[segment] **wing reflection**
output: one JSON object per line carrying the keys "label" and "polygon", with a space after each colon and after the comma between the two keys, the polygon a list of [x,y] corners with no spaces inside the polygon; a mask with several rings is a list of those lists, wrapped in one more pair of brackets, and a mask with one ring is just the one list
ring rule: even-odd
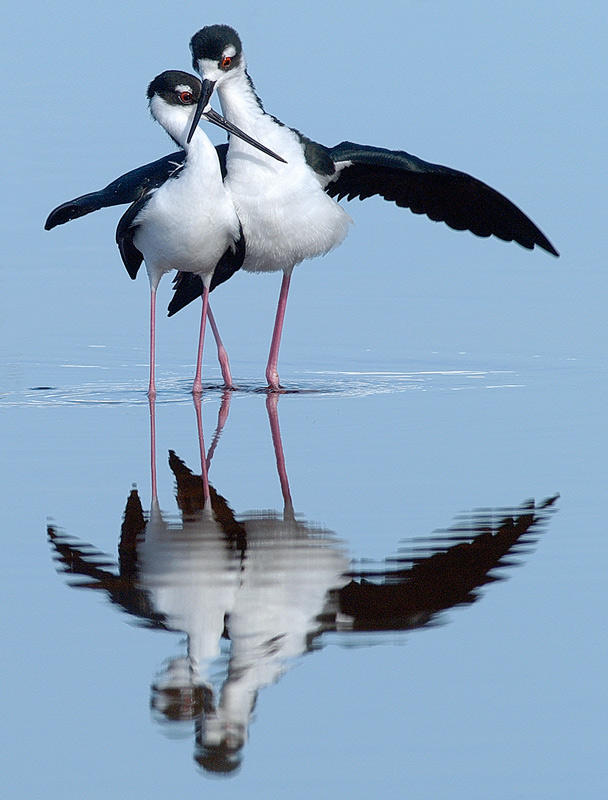
{"label": "wing reflection", "polygon": [[[429,537],[427,548],[421,545],[409,553],[390,560],[391,566],[384,569],[350,572],[352,580],[336,594],[335,599],[342,620],[334,626],[339,630],[376,631],[395,631],[412,629],[429,625],[438,614],[458,605],[474,603],[479,597],[479,588],[488,583],[504,580],[504,576],[492,574],[493,570],[517,565],[522,562],[508,558],[523,553],[526,547],[533,544],[557,498],[553,496],[537,506],[531,501],[513,509],[483,510],[471,513],[468,520],[447,529],[443,537]],[[425,555],[418,554],[421,549],[426,551]]]}
{"label": "wing reflection", "polygon": [[165,515],[159,508],[156,489],[155,431],[154,408],[151,404],[152,496],[150,511],[145,514],[136,488],[127,499],[116,561],[49,525],[48,534],[60,572],[66,573],[71,586],[104,591],[111,602],[137,618],[142,625],[186,633],[186,652],[167,661],[152,684],[151,705],[156,719],[174,727],[178,723],[194,724],[195,760],[208,772],[232,773],[240,765],[256,698],[262,688],[275,682],[300,656],[321,646],[326,632],[338,632],[343,642],[354,632],[396,632],[431,625],[442,611],[478,600],[480,587],[499,579],[492,571],[521,562],[514,558],[533,542],[548,519],[556,497],[535,506],[531,501],[513,509],[483,510],[458,520],[453,527],[413,544],[375,569],[354,569],[342,543],[331,533],[294,515],[281,440],[277,408],[278,395],[268,395],[267,409],[284,503],[282,512],[260,511],[238,515],[208,481],[207,471],[228,415],[230,394],[224,396],[212,445],[205,451],[200,403],[196,405],[201,457],[201,475],[194,474],[172,450],[169,454],[169,466],[175,478],[179,516]]}

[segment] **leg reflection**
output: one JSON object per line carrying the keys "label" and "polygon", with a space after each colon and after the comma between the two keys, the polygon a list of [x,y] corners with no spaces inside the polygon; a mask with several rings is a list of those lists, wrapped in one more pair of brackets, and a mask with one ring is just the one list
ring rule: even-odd
{"label": "leg reflection", "polygon": [[284,504],[284,520],[294,520],[294,512],[285,462],[278,416],[278,406],[279,394],[274,392],[268,394],[266,400],[266,405],[270,426],[277,467]]}
{"label": "leg reflection", "polygon": [[156,430],[155,407],[155,396],[151,394],[149,398],[150,432],[150,463],[151,489],[152,503],[158,503],[157,484],[156,455]]}
{"label": "leg reflection", "polygon": [[206,463],[207,469],[209,469],[212,458],[222,433],[229,414],[231,399],[232,395],[231,391],[224,391],[221,402],[219,411],[217,424],[213,439],[209,448],[206,459]]}
{"label": "leg reflection", "polygon": [[203,487],[204,506],[208,509],[210,508],[210,494],[208,478],[207,460],[204,440],[202,418],[202,398],[200,394],[194,394],[193,397],[196,413],[198,434],[200,455],[201,467],[201,476]]}

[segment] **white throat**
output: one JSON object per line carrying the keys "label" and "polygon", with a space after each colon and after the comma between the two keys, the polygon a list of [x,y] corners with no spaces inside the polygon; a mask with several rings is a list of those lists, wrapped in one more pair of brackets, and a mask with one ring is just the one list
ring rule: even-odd
{"label": "white throat", "polygon": [[151,113],[154,118],[180,146],[188,152],[189,146],[185,143],[194,117],[196,106],[189,106],[185,107],[169,104],[157,95],[154,95],[150,102],[150,109]]}

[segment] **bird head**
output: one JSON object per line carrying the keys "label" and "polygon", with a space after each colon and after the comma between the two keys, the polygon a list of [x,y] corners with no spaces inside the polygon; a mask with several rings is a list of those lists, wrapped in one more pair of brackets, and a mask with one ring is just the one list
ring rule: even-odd
{"label": "bird head", "polygon": [[192,37],[190,44],[193,62],[193,69],[200,75],[203,80],[212,83],[211,93],[216,84],[220,84],[238,73],[243,73],[246,67],[240,37],[234,29],[226,25],[211,25],[203,28]]}
{"label": "bird head", "polygon": [[280,161],[285,160],[248,135],[212,109],[209,103],[209,96],[204,96],[204,84],[195,76],[181,71],[169,70],[160,74],[150,83],[147,92],[152,115],[165,129],[179,146],[187,148],[201,117],[234,135],[268,155]]}

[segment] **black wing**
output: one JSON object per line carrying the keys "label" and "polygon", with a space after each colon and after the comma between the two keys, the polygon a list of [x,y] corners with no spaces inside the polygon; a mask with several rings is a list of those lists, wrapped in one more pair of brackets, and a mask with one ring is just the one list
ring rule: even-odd
{"label": "black wing", "polygon": [[479,236],[486,237],[493,235],[506,241],[515,241],[530,250],[536,245],[558,257],[558,252],[533,222],[507,198],[483,182],[463,172],[428,162],[402,151],[394,151],[346,142],[328,149],[338,174],[330,178],[324,190],[332,197],[352,199],[356,198],[365,199],[376,194],[418,214],[425,214],[434,221],[443,221],[455,230],[468,230]]}
{"label": "black wing", "polygon": [[60,205],[51,212],[45,224],[47,230],[102,208],[134,202],[145,193],[162,185],[183,163],[185,159],[185,152],[181,150],[124,174],[110,183],[103,189],[76,198]]}
{"label": "black wing", "polygon": [[[199,276],[192,273],[178,272],[173,281],[174,285],[174,295],[168,306],[168,316],[171,316],[202,295],[203,291],[203,282]],[[229,246],[218,263],[213,274],[210,286],[210,291],[214,290],[217,286],[231,278],[234,273],[239,270],[244,260],[246,249],[245,239],[241,226],[240,237],[235,243],[235,249]]]}
{"label": "black wing", "polygon": [[[51,212],[45,223],[45,229],[50,230],[54,227],[103,208],[134,202],[147,192],[159,187],[179,169],[185,160],[185,152],[181,150],[124,174],[100,190],[79,197],[62,204]],[[223,178],[226,173],[226,156],[228,145],[223,144],[216,147]]]}
{"label": "black wing", "polygon": [[116,240],[122,260],[130,277],[134,280],[143,260],[143,255],[133,243],[133,238],[138,226],[134,224],[136,217],[145,206],[154,192],[148,191],[131,205],[123,215],[119,221],[116,231]]}

